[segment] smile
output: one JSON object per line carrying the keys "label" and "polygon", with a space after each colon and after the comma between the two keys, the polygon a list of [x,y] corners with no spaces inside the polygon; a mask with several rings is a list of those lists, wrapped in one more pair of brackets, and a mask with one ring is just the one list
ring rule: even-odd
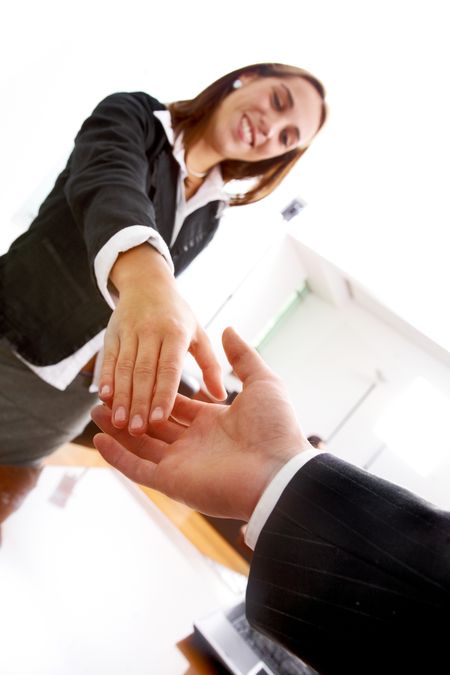
{"label": "smile", "polygon": [[243,115],[239,129],[239,135],[242,141],[253,148],[254,142],[254,135],[253,128],[247,116]]}

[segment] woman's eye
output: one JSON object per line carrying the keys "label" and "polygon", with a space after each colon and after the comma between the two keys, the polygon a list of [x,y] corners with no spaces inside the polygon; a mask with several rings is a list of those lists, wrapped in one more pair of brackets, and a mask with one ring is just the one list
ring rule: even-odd
{"label": "woman's eye", "polygon": [[287,147],[289,144],[289,136],[287,131],[285,130],[283,130],[280,135],[280,138],[283,145]]}
{"label": "woman's eye", "polygon": [[273,104],[275,109],[279,111],[281,111],[283,107],[282,104],[281,100],[278,94],[275,92],[273,95]]}

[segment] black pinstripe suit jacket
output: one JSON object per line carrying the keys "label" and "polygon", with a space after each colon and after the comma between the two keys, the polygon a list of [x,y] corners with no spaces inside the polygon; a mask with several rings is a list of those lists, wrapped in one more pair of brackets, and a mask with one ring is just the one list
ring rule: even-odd
{"label": "black pinstripe suit jacket", "polygon": [[253,626],[280,642],[322,673],[448,673],[450,669],[447,643],[450,639],[450,515],[401,488],[371,475],[328,454],[314,458],[297,473],[288,485],[262,531],[256,546],[247,593],[247,616]]}

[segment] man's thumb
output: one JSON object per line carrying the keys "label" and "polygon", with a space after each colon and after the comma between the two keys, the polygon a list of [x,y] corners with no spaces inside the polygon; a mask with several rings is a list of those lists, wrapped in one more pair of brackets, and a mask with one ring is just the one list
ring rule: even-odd
{"label": "man's thumb", "polygon": [[263,360],[256,351],[251,347],[235,332],[233,328],[229,327],[225,329],[222,338],[223,346],[229,362],[236,374],[243,383],[250,377],[260,374],[267,374],[268,369]]}

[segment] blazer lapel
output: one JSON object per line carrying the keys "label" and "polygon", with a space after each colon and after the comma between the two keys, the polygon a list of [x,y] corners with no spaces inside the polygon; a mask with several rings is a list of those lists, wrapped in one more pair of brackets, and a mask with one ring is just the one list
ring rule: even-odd
{"label": "blazer lapel", "polygon": [[155,211],[156,224],[159,232],[169,248],[175,220],[177,182],[179,169],[176,161],[171,154],[165,148],[158,156],[154,162],[153,170],[150,179],[149,196],[153,203]]}

